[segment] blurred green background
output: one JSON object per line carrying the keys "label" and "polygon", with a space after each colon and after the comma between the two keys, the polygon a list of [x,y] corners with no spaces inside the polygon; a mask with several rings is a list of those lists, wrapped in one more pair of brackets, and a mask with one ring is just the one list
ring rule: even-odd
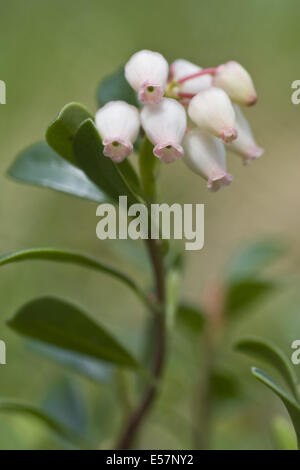
{"label": "blurred green background", "polygon": [[[123,253],[136,248],[126,242],[100,242],[95,235],[96,220],[94,204],[46,190],[20,185],[6,178],[5,173],[19,151],[33,142],[43,139],[46,127],[65,103],[75,101],[83,103],[92,111],[96,110],[95,90],[100,80],[115,70],[135,51],[144,48],[160,51],[170,62],[178,58],[184,58],[203,66],[213,66],[231,59],[241,62],[252,74],[259,96],[258,105],[246,111],[259,144],[265,148],[265,156],[245,169],[237,156],[229,155],[228,166],[235,179],[232,186],[214,195],[208,192],[203,181],[186,169],[181,162],[163,168],[160,186],[161,201],[205,203],[205,247],[201,252],[186,252],[186,269],[182,297],[199,304],[208,284],[221,278],[225,265],[237,248],[257,238],[270,237],[284,241],[287,247],[287,254],[268,275],[282,279],[282,286],[261,305],[238,322],[217,359],[239,377],[244,397],[233,404],[228,402],[216,408],[213,419],[213,448],[271,448],[270,419],[277,414],[284,415],[282,405],[250,377],[249,370],[250,361],[231,351],[232,340],[246,334],[256,334],[271,339],[290,355],[290,342],[300,337],[300,301],[299,286],[300,264],[299,221],[299,108],[291,103],[291,82],[299,78],[299,27],[300,5],[298,0],[184,0],[123,1],[119,0],[12,0],[8,2],[0,1],[0,78],[7,83],[7,104],[0,107],[0,253],[28,247],[41,246],[67,247],[91,254],[120,266],[147,285],[150,274],[141,267],[141,256],[137,254],[135,266]],[[70,377],[88,399],[88,417],[95,421],[94,408],[98,410],[100,441],[109,443],[119,420],[120,410],[109,385],[98,387],[33,354],[22,340],[5,326],[5,322],[22,303],[36,296],[50,294],[71,300],[84,307],[95,318],[99,319],[126,343],[138,352],[147,316],[132,294],[116,281],[76,267],[40,262],[3,267],[0,272],[0,338],[7,342],[7,366],[0,366],[0,396],[21,397],[36,403],[44,402],[54,385]],[[146,448],[185,448],[193,446],[191,432],[192,401],[190,397],[199,369],[188,341],[175,337],[165,389],[143,432],[139,446]],[[53,448],[61,446],[49,432],[36,423],[19,418],[0,415],[0,448]]]}

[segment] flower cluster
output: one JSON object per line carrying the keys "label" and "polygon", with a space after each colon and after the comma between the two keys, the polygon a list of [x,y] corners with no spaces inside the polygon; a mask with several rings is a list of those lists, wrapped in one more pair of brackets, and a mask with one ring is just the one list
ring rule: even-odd
{"label": "flower cluster", "polygon": [[170,67],[164,57],[160,53],[144,50],[134,54],[125,66],[125,78],[136,92],[139,100],[143,106],[141,110],[123,101],[111,101],[96,112],[96,126],[103,140],[104,154],[118,164],[133,152],[133,144],[137,138],[141,126],[154,147],[153,154],[166,164],[182,158],[188,167],[206,179],[208,188],[215,191],[231,182],[233,177],[226,171],[226,147],[230,146],[231,150],[241,156],[245,164],[261,156],[264,150],[257,145],[248,123],[239,106],[250,106],[256,103],[257,96],[250,74],[238,63],[233,61],[211,68],[204,69],[183,59],[176,60]]}

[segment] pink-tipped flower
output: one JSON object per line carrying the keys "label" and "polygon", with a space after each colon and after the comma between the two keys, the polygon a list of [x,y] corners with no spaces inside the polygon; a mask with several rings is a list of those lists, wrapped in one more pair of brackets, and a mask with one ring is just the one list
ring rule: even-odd
{"label": "pink-tipped flower", "polygon": [[97,111],[95,118],[96,126],[102,138],[104,149],[104,155],[111,158],[114,162],[118,163],[124,160],[127,156],[131,154],[133,150],[133,144],[137,137],[140,126],[140,122],[138,110],[134,106],[130,105],[123,101],[111,101]]}
{"label": "pink-tipped flower", "polygon": [[264,149],[258,146],[255,140],[250,126],[247,120],[238,105],[234,105],[236,116],[236,126],[238,133],[238,137],[229,147],[230,150],[239,155],[243,158],[244,164],[247,164],[251,161],[260,157],[264,153]]}
{"label": "pink-tipped flower", "polygon": [[229,96],[233,101],[239,104],[250,106],[256,103],[257,99],[257,96],[252,79],[248,72],[237,62],[231,61],[217,67],[215,75],[213,79],[213,85],[222,88]]}
{"label": "pink-tipped flower", "polygon": [[221,88],[211,87],[200,92],[194,97],[191,100],[188,109],[188,114],[191,119],[199,128],[208,132],[222,139],[225,143],[229,143],[237,138],[237,131],[235,125],[235,113],[231,102],[227,94]]}
{"label": "pink-tipped flower", "polygon": [[232,180],[232,176],[226,172],[226,154],[224,145],[220,140],[208,133],[199,129],[195,128],[187,133],[183,139],[184,155],[183,160],[190,169],[207,180],[207,187],[212,191],[216,191],[225,186],[229,185]]}
{"label": "pink-tipped flower", "polygon": [[142,125],[147,136],[154,146],[153,154],[166,163],[170,163],[182,157],[184,152],[181,143],[183,137],[186,129],[186,114],[182,105],[174,99],[164,97],[159,105],[148,105],[143,108],[141,112],[141,119]]}
{"label": "pink-tipped flower", "polygon": [[[179,59],[172,63],[170,68],[171,76],[174,81],[177,81],[186,77],[194,74],[203,70],[201,67],[183,59]],[[188,80],[179,85],[179,92],[187,94],[196,94],[200,91],[211,86],[212,82],[212,76],[208,74],[194,78]]]}
{"label": "pink-tipped flower", "polygon": [[162,99],[167,82],[169,69],[168,64],[164,57],[159,53],[147,50],[141,50],[133,55],[125,65],[125,76],[128,82],[131,86],[138,94],[139,101],[144,104],[158,104]]}

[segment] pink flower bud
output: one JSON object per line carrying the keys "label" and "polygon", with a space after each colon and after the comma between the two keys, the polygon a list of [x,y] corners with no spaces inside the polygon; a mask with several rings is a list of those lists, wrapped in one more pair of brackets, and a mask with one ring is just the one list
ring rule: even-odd
{"label": "pink flower bud", "polygon": [[182,105],[174,99],[164,97],[159,105],[148,105],[143,108],[141,112],[141,119],[142,125],[147,136],[154,146],[153,154],[166,163],[170,163],[183,156],[183,150],[181,143],[183,137],[186,129],[186,114]]}
{"label": "pink flower bud", "polygon": [[221,187],[229,185],[232,180],[232,176],[226,172],[226,154],[224,145],[220,140],[208,133],[199,129],[195,128],[187,133],[183,139],[184,155],[183,160],[190,169],[201,176],[208,181],[207,186],[210,190],[215,191],[219,190]]}
{"label": "pink flower bud", "polygon": [[214,87],[210,87],[200,92],[194,97],[191,100],[188,109],[188,113],[191,119],[199,128],[208,132],[222,139],[224,142],[229,143],[237,138],[237,131],[235,127],[235,113],[231,102],[227,94],[222,89]]}
{"label": "pink flower bud", "polygon": [[130,85],[138,94],[139,102],[146,104],[158,104],[162,99],[167,82],[169,69],[168,64],[164,57],[159,53],[147,50],[141,50],[133,55],[129,60],[125,66],[125,76]]}
{"label": "pink flower bud", "polygon": [[258,146],[255,140],[250,126],[247,120],[238,105],[234,105],[236,116],[236,126],[238,133],[238,138],[233,142],[229,145],[229,149],[235,153],[243,157],[244,164],[247,164],[251,161],[260,157],[264,153],[264,149]]}
{"label": "pink flower bud", "polygon": [[131,154],[133,150],[133,144],[137,137],[140,126],[140,122],[138,110],[134,106],[130,105],[123,101],[111,101],[97,111],[95,118],[96,126],[102,138],[104,147],[104,155],[111,158],[114,162],[118,163],[124,160],[127,156]]}
{"label": "pink flower bud", "polygon": [[[170,68],[172,79],[176,81],[193,74],[201,71],[203,68],[183,59],[179,59],[172,63]],[[206,75],[200,76],[186,81],[179,86],[180,92],[185,93],[192,94],[196,94],[200,91],[212,85],[212,76],[208,74]]]}
{"label": "pink flower bud", "polygon": [[252,79],[249,74],[238,62],[231,61],[219,66],[216,68],[216,73],[213,79],[213,85],[221,88],[225,91],[233,101],[239,104],[249,106],[255,104],[257,100],[257,96]]}

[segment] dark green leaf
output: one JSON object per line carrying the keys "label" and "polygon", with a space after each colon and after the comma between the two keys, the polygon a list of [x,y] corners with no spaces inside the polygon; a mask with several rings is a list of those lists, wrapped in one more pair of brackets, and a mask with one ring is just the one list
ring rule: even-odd
{"label": "dark green leaf", "polygon": [[299,400],[299,394],[296,374],[291,366],[288,358],[276,347],[263,340],[251,338],[241,340],[237,343],[236,348],[239,351],[265,361],[276,369],[281,375],[284,379],[297,400]]}
{"label": "dark green leaf", "polygon": [[43,260],[70,263],[93,269],[110,275],[125,283],[129,287],[149,306],[149,302],[146,296],[131,278],[124,274],[120,271],[93,258],[79,253],[67,250],[61,250],[53,248],[35,248],[33,249],[27,249],[0,255],[0,266],[16,262],[27,260]]}
{"label": "dark green leaf", "polygon": [[70,351],[40,342],[36,341],[29,341],[29,349],[40,356],[42,355],[51,360],[91,380],[98,383],[106,382],[111,379],[113,371],[113,366],[103,361],[97,360],[88,356]]}
{"label": "dark green leaf", "polygon": [[214,397],[221,400],[236,398],[240,392],[237,380],[233,375],[226,371],[214,371],[211,376],[211,392]]}
{"label": "dark green leaf", "polygon": [[122,161],[124,162],[119,163],[117,167],[127,185],[131,188],[133,192],[137,194],[144,199],[145,199],[138,176],[134,168],[131,164],[128,159],[126,159]]}
{"label": "dark green leaf", "polygon": [[300,406],[295,402],[293,398],[288,396],[284,390],[264,371],[254,367],[251,369],[252,373],[258,380],[264,384],[269,388],[281,399],[285,406],[289,414],[295,430],[297,438],[298,443],[298,447],[300,450]]}
{"label": "dark green leaf", "polygon": [[8,175],[22,182],[49,188],[79,197],[100,203],[108,200],[106,194],[101,191],[93,182],[88,179],[84,173],[61,157],[44,142],[40,142],[33,145],[21,152],[13,164],[8,171]]}
{"label": "dark green leaf", "polygon": [[132,355],[108,332],[101,326],[91,319],[80,309],[75,306],[58,299],[45,297],[31,301],[23,306],[8,323],[11,328],[17,332],[33,339],[57,346],[61,348],[83,354],[98,359],[104,360],[121,366],[134,367],[138,367],[138,363]]}
{"label": "dark green leaf", "polygon": [[274,283],[269,281],[251,280],[245,280],[240,282],[236,282],[230,285],[228,288],[227,294],[225,302],[225,311],[227,315],[232,316],[239,314],[245,310],[251,307],[260,300],[272,291],[277,285]]}
{"label": "dark green leaf", "polygon": [[181,304],[178,308],[177,313],[177,317],[179,324],[183,325],[189,330],[195,333],[201,332],[203,328],[205,320],[205,313],[199,309],[193,306],[186,304]]}
{"label": "dark green leaf", "polygon": [[242,281],[259,275],[262,270],[271,263],[277,260],[285,251],[283,244],[275,240],[258,240],[244,247],[233,256],[227,269],[226,276],[229,283]]}
{"label": "dark green leaf", "polygon": [[101,106],[105,105],[109,101],[121,100],[133,105],[139,106],[136,93],[130,86],[125,78],[124,71],[123,67],[102,81],[98,88],[97,95],[98,105]]}
{"label": "dark green leaf", "polygon": [[67,160],[74,164],[75,162],[73,151],[73,140],[76,133],[82,122],[92,117],[88,110],[85,107],[78,103],[69,103],[63,107],[56,118],[49,126],[46,133],[46,139],[48,143],[56,152]]}
{"label": "dark green leaf", "polygon": [[119,202],[119,196],[127,196],[129,205],[136,203],[138,201],[124,181],[116,164],[113,163],[111,159],[103,155],[103,148],[100,136],[91,120],[87,120],[79,128],[75,136],[73,147],[76,161],[78,165],[95,184],[103,191],[111,197],[114,201]]}
{"label": "dark green leaf", "polygon": [[0,412],[7,412],[20,413],[32,416],[38,419],[42,422],[49,428],[53,431],[58,434],[62,437],[68,440],[77,444],[79,441],[79,436],[73,432],[70,428],[66,427],[63,423],[50,415],[45,411],[35,406],[25,402],[15,399],[4,399],[3,397],[0,401]]}

